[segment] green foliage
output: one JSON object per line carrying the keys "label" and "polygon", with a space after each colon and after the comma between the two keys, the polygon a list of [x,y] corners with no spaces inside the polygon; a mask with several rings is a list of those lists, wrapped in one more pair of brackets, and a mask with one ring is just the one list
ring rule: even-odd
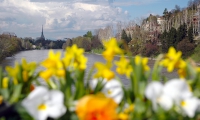
{"label": "green foliage", "polygon": [[92,49],[92,53],[102,54],[104,50],[103,48],[94,48],[96,49]]}
{"label": "green foliage", "polygon": [[20,38],[12,37],[5,35],[0,35],[0,60],[4,59],[6,57],[11,56],[15,53],[21,50],[22,50],[21,40]]}
{"label": "green foliage", "polygon": [[187,33],[187,27],[185,23],[182,25],[181,24],[177,31],[177,42],[180,42],[181,41],[186,37]]}
{"label": "green foliage", "polygon": [[200,62],[200,44],[198,44],[194,51],[194,52],[191,57],[193,57],[191,58],[198,62]]}
{"label": "green foliage", "polygon": [[191,44],[192,43],[194,42],[193,31],[193,26],[190,26],[188,30],[188,38]]}
{"label": "green foliage", "polygon": [[177,41],[177,33],[176,29],[172,27],[169,32],[169,33],[168,37],[169,35],[168,48],[171,46],[172,46],[176,47]]}
{"label": "green foliage", "polygon": [[91,31],[89,31],[84,35],[82,36],[85,37],[89,37],[91,40],[93,36]]}
{"label": "green foliage", "polygon": [[161,44],[162,44],[161,48],[163,53],[166,53],[168,50],[168,46],[169,48],[168,43],[168,32],[167,34],[166,29],[163,33],[162,35],[161,33]]}
{"label": "green foliage", "polygon": [[131,37],[129,33],[129,36],[127,35],[125,30],[123,28],[122,32],[121,39],[125,41],[127,45],[131,40]]}

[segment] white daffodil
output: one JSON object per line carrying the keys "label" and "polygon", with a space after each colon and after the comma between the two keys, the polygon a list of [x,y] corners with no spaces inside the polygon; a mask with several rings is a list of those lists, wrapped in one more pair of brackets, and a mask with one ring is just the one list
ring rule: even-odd
{"label": "white daffodil", "polygon": [[26,98],[22,101],[22,105],[33,118],[37,120],[46,120],[48,117],[55,118],[55,119],[61,117],[66,111],[66,109],[63,103],[64,99],[63,93],[57,90],[50,90],[50,91],[45,87],[44,87],[40,86],[42,87],[37,87],[29,94],[27,98]]}
{"label": "white daffodil", "polygon": [[181,107],[185,114],[191,118],[193,118],[196,112],[199,107],[199,99],[195,97],[191,97],[189,98],[188,98],[180,102]]}
{"label": "white daffodil", "polygon": [[[121,83],[117,80],[113,79],[109,80],[110,81],[106,80],[102,80],[104,81],[101,83],[105,84],[101,92],[103,93],[108,97],[113,98],[115,102],[119,104],[120,103],[122,99],[124,94]],[[90,88],[93,90],[95,89],[98,82],[98,79],[95,79],[91,80],[90,84]]]}
{"label": "white daffodil", "polygon": [[163,90],[163,94],[164,94],[171,97],[176,104],[180,102],[180,101],[189,97],[192,97],[192,93],[189,86],[185,80],[181,79],[171,79],[173,80],[169,80],[164,86]]}
{"label": "white daffodil", "polygon": [[157,110],[158,103],[163,109],[168,110],[173,106],[173,102],[171,98],[165,95],[163,95],[162,91],[164,86],[159,82],[154,82],[156,81],[152,82],[149,84],[148,85],[145,91],[145,95],[148,99],[152,101],[153,109],[156,110]]}

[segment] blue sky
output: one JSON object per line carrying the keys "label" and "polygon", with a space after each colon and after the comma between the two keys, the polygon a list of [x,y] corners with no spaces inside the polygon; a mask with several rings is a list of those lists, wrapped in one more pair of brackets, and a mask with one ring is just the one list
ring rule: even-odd
{"label": "blue sky", "polygon": [[131,17],[129,18],[132,19],[139,17],[145,17],[149,15],[150,13],[155,14],[162,15],[165,8],[168,8],[166,9],[171,10],[175,8],[175,5],[177,5],[181,7],[182,8],[187,6],[188,2],[188,0],[154,0],[153,2],[153,0],[150,2],[144,3],[136,5],[124,6],[120,6],[123,10],[127,10],[129,13]]}
{"label": "blue sky", "polygon": [[178,5],[182,8],[187,6],[188,0],[0,0],[0,33],[7,32],[14,32],[19,37],[31,37],[36,38],[41,35],[41,30],[42,24],[44,27],[44,34],[47,39],[57,39],[70,38],[84,35],[88,31],[93,31],[97,29],[103,29],[108,25],[112,25],[115,29],[117,22],[127,23],[130,21],[147,17],[150,14],[157,14],[161,15],[166,7],[169,11],[175,8],[175,5]]}

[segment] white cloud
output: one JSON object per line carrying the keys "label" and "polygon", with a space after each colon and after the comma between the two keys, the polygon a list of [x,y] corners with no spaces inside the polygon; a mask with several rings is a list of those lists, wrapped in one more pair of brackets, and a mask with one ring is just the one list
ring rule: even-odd
{"label": "white cloud", "polygon": [[44,33],[46,38],[56,38],[75,37],[79,35],[83,35],[86,31],[104,27],[108,24],[115,23],[119,21],[127,20],[128,16],[128,11],[122,11],[122,9],[118,7],[114,7],[109,3],[112,3],[112,0],[53,0],[43,0],[41,3],[40,0],[0,0],[0,24],[1,32],[5,31],[9,31],[14,32],[20,37],[27,37],[25,36],[35,37],[40,36],[41,29],[42,23],[44,26]]}
{"label": "white cloud", "polygon": [[139,5],[149,4],[155,2],[159,0],[118,0],[111,2],[114,4],[112,5],[119,6],[126,6]]}

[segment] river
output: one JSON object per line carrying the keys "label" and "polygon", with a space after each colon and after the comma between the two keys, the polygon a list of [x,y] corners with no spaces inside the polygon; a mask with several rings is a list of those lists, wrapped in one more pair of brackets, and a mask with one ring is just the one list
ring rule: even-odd
{"label": "river", "polygon": [[[4,68],[6,67],[4,66],[14,66],[15,62],[21,62],[21,59],[24,58],[29,62],[34,61],[38,63],[42,61],[48,57],[48,51],[50,50],[30,50],[26,51],[21,51],[11,57],[8,57],[1,62],[0,65],[1,66]],[[88,59],[86,72],[87,74],[89,70],[95,62],[99,61],[100,62],[105,62],[101,55],[94,54],[90,53],[85,53],[85,55]],[[165,69],[164,71],[163,69],[162,74],[166,75],[168,79],[174,78],[178,76],[177,75],[175,72],[171,73],[168,73]],[[117,76],[121,79],[123,84],[126,85],[130,84],[129,83],[129,81],[125,76],[121,76],[117,74]],[[154,62],[154,60],[149,60],[148,64],[152,69]],[[64,51],[60,49],[60,50],[55,49],[54,52],[61,51],[63,56]],[[39,67],[37,70],[37,71],[42,69],[42,67]],[[115,57],[115,60],[118,60],[119,58],[120,57]],[[112,70],[115,71],[116,67],[113,67]]]}

